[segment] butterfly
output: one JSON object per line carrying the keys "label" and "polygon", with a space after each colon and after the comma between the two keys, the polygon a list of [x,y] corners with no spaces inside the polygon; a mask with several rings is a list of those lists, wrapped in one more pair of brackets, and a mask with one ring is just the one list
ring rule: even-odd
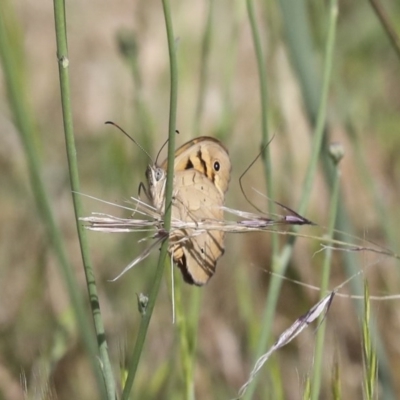
{"label": "butterfly", "polygon": [[[230,179],[231,169],[231,163],[228,151],[220,141],[211,137],[203,136],[191,140],[177,149],[175,153],[172,211],[172,219],[188,222],[198,222],[211,221],[215,224],[223,220],[223,206]],[[224,232],[220,230],[203,230],[186,228],[181,230],[174,230],[169,237],[169,252],[182,273],[184,280],[188,283],[200,286],[208,282],[215,272],[217,260],[224,254]],[[159,167],[157,164],[149,165],[146,171],[146,176],[148,184],[148,195],[153,206],[162,214],[164,213],[166,174],[168,163],[166,159]]]}

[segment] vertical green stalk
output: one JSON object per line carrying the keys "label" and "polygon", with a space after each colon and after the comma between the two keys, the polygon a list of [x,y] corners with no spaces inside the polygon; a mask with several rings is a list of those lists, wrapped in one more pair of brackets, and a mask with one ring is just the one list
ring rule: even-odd
{"label": "vertical green stalk", "polygon": [[[304,100],[309,119],[313,124],[316,119],[316,111],[318,108],[318,92],[320,85],[319,74],[315,67],[313,47],[309,27],[310,25],[306,17],[306,5],[304,0],[299,0],[294,2],[291,0],[279,0],[283,16],[284,24],[290,56],[296,72],[298,76]],[[383,344],[376,327],[371,323],[371,329],[376,347],[379,361],[379,379],[384,392],[385,399],[392,399],[396,398],[391,377],[391,371]],[[350,217],[347,213],[345,207],[338,208],[337,225],[337,229],[344,232],[348,235],[353,235],[353,228]],[[343,267],[348,277],[352,276],[359,271],[358,263],[355,255],[349,252],[342,253]],[[328,159],[322,158],[322,165],[326,181],[331,188],[334,177]],[[352,279],[349,284],[353,294],[362,294],[362,286],[358,280]],[[346,241],[349,237],[339,233],[337,239]],[[355,301],[354,305],[359,312],[361,312],[361,307],[358,301]],[[339,199],[339,204],[344,204],[343,200]]]}
{"label": "vertical green stalk", "polygon": [[[178,277],[175,280],[175,291],[176,323],[179,333],[179,338],[180,358],[183,374],[184,398],[187,400],[195,400],[194,385],[194,354],[196,346],[198,321],[198,313],[199,307],[196,307],[195,312],[196,319],[193,324],[190,324],[189,319],[186,315],[184,306],[185,302],[182,298],[182,279],[178,274],[174,274]],[[193,288],[191,295],[191,307],[193,303],[193,297],[192,293],[200,292],[201,288]],[[193,325],[195,329],[192,329]]]}
{"label": "vertical green stalk", "polygon": [[316,176],[318,160],[320,156],[321,147],[324,136],[326,120],[326,114],[329,90],[332,72],[333,60],[336,35],[336,31],[338,12],[337,0],[330,0],[328,33],[325,54],[325,64],[323,78],[323,82],[318,114],[314,131],[313,138],[311,156],[303,186],[303,192],[299,207],[299,214],[305,214],[310,197],[315,174]]}
{"label": "vertical green stalk", "polygon": [[199,288],[195,287],[190,291],[189,300],[185,302],[190,306],[185,309],[184,304],[177,296],[181,297],[181,281],[176,280],[176,286],[175,290],[176,296],[176,318],[180,339],[180,355],[184,373],[185,395],[185,399],[191,400],[195,400],[194,389],[194,371],[195,355],[197,347],[198,329],[200,314],[202,294],[204,292]]}
{"label": "vertical green stalk", "polygon": [[[170,79],[171,83],[170,96],[169,129],[168,156],[168,163],[166,189],[164,227],[167,232],[170,230],[172,208],[170,207],[172,199],[175,146],[175,134],[178,85],[178,76],[176,56],[176,46],[174,38],[170,7],[168,0],[162,0],[165,19],[170,61]],[[122,395],[122,400],[128,400],[132,388],[147,332],[150,321],[155,304],[162,278],[169,243],[168,238],[162,243],[160,254],[154,280],[150,293],[148,305],[145,313],[143,313],[131,361],[128,370],[128,375]]]}
{"label": "vertical green stalk", "polygon": [[363,151],[362,142],[356,133],[353,124],[349,121],[346,125],[346,129],[348,133],[348,136],[351,141],[354,152],[355,161],[357,166],[357,170],[361,177],[363,183],[369,192],[374,202],[375,209],[377,210],[377,215],[379,215],[380,223],[384,230],[386,238],[386,242],[392,250],[397,247],[396,229],[392,225],[391,215],[384,201],[384,196],[367,163],[365,154]]}
{"label": "vertical green stalk", "polygon": [[316,69],[314,53],[315,55],[314,46],[311,36],[310,25],[307,14],[307,5],[305,0],[278,0],[281,10],[286,37],[286,44],[288,47],[291,61],[298,76],[309,119],[314,125],[317,118],[319,106],[321,82],[320,71]]}
{"label": "vertical green stalk", "polygon": [[331,378],[331,396],[332,400],[340,400],[342,399],[341,388],[341,381],[339,362],[336,356],[335,355],[334,364],[332,369]]}
{"label": "vertical green stalk", "polygon": [[[263,153],[262,156],[263,158],[264,174],[266,181],[266,187],[269,198],[274,199],[272,171],[270,146],[266,146],[270,140],[269,136],[268,121],[268,95],[267,72],[267,68],[263,52],[259,30],[257,23],[253,0],[247,0],[246,2],[249,21],[251,29],[257,64],[259,79],[261,113],[261,144]],[[271,233],[271,258],[274,265],[276,261],[279,249],[278,237],[276,233]],[[275,213],[275,205],[273,202],[269,202],[269,212],[273,214]]]}
{"label": "vertical green stalk", "polygon": [[151,149],[153,144],[152,135],[152,122],[149,110],[143,92],[143,88],[142,77],[139,64],[138,62],[140,50],[140,44],[135,33],[128,31],[122,30],[117,37],[120,52],[127,62],[132,75],[134,85],[133,98],[133,105],[132,122],[135,127],[135,131],[139,132],[140,138],[140,142],[144,148]]}
{"label": "vertical green stalk", "polygon": [[24,67],[22,61],[22,55],[17,52],[23,48],[22,40],[16,19],[9,4],[4,0],[0,17],[0,53],[10,104],[26,155],[31,184],[39,214],[43,220],[49,240],[54,250],[71,302],[82,340],[90,356],[90,361],[96,378],[99,391],[105,398],[104,384],[97,358],[96,344],[86,317],[77,282],[72,272],[63,243],[62,236],[56,224],[49,200],[40,173],[40,165],[34,142],[34,138],[36,129],[31,110],[27,98]]}
{"label": "vertical green stalk", "polygon": [[[274,198],[270,149],[267,145],[270,140],[268,126],[268,98],[267,75],[267,68],[264,60],[265,56],[263,54],[260,36],[256,20],[253,2],[253,0],[247,0],[247,8],[255,50],[259,77],[260,89],[261,117],[261,125],[262,141],[261,145],[263,150],[264,171],[268,196],[273,199]],[[271,235],[272,253],[272,259],[275,259],[278,249],[278,238],[276,233]],[[270,202],[269,207],[269,211],[273,214],[275,211],[275,206],[273,202]]]}
{"label": "vertical green stalk", "polygon": [[384,9],[379,0],[369,0],[370,3],[381,23],[392,45],[392,47],[400,60],[400,40],[399,36],[396,31],[394,25],[391,21],[387,13]]}
{"label": "vertical green stalk", "polygon": [[[202,295],[203,291],[196,288],[190,291],[188,302],[189,306],[184,319],[183,315],[185,314],[183,303],[179,304],[179,298],[176,299],[177,317],[177,324],[180,335],[180,355],[184,373],[185,395],[185,399],[194,399],[194,371],[195,353],[197,348],[198,328]],[[200,136],[202,131],[201,126],[203,114],[206,90],[208,82],[208,62],[211,48],[213,29],[213,21],[215,0],[208,0],[208,11],[202,39],[201,48],[199,74],[199,83],[196,108],[194,118],[194,123],[193,128],[194,136]],[[179,283],[176,287],[176,293],[181,290]]]}
{"label": "vertical green stalk", "polygon": [[193,131],[195,134],[195,136],[199,136],[201,131],[201,122],[203,114],[204,105],[205,97],[205,91],[208,83],[207,64],[209,57],[210,51],[210,47],[212,35],[212,24],[213,18],[214,4],[215,0],[209,0],[209,6],[206,23],[204,31],[202,43],[201,48],[200,67],[199,76],[199,85],[196,109],[195,114],[194,123],[194,127]]}
{"label": "vertical green stalk", "polygon": [[[329,215],[329,221],[327,231],[327,238],[332,239],[337,215],[340,183],[340,176],[339,163],[343,155],[343,148],[339,145],[331,145],[330,154],[335,166],[335,177],[331,194],[331,203]],[[311,400],[318,400],[321,385],[323,349],[326,325],[323,322],[324,315],[319,318],[319,329],[317,335],[316,346],[313,369],[313,377],[311,381]],[[320,287],[320,298],[322,299],[326,294],[328,290],[332,253],[333,249],[326,249],[322,271],[322,275]]]}
{"label": "vertical green stalk", "polygon": [[[314,130],[312,151],[303,187],[303,192],[298,211],[301,215],[305,213],[309,199],[312,185],[317,169],[317,164],[321,148],[326,117],[326,111],[332,67],[336,30],[337,14],[338,16],[337,0],[330,0],[330,6],[328,32],[325,50],[324,76],[320,99],[316,125]],[[273,264],[274,269],[277,274],[272,276],[264,310],[262,329],[256,353],[256,359],[262,354],[269,340],[272,326],[275,314],[277,301],[279,296],[282,280],[279,276],[284,275],[292,252],[295,240],[295,235],[290,237],[282,250],[279,258]],[[251,399],[255,388],[255,382],[246,391],[245,399]]]}
{"label": "vertical green stalk", "polygon": [[84,228],[79,221],[79,217],[83,215],[81,199],[79,195],[80,187],[79,176],[73,125],[71,101],[70,100],[69,65],[67,39],[65,5],[64,0],[54,0],[54,10],[58,66],[59,64],[59,73],[63,120],[70,179],[74,209],[82,258],[84,266],[86,281],[97,338],[97,342],[108,399],[114,399],[116,395],[115,383],[110,362],[104,328],[93,270],[89,254],[86,232]]}
{"label": "vertical green stalk", "polygon": [[362,324],[363,350],[363,362],[364,370],[363,379],[364,395],[366,400],[372,400],[376,398],[375,393],[375,389],[377,382],[378,370],[376,353],[374,349],[372,337],[370,329],[370,304],[368,284],[365,280],[364,285],[364,316]]}

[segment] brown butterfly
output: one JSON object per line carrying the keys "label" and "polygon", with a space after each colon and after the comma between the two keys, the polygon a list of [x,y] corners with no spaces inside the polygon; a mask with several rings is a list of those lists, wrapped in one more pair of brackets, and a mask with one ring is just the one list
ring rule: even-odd
{"label": "brown butterfly", "polygon": [[[231,164],[228,152],[221,142],[211,137],[204,136],[196,138],[186,143],[176,150],[175,155],[172,212],[172,219],[183,221],[197,222],[209,220],[215,222],[223,220],[223,212],[222,208],[230,180]],[[170,237],[169,251],[182,273],[185,281],[191,284],[200,285],[207,283],[215,271],[217,260],[224,254],[224,232],[219,230],[200,231],[195,229],[174,230]],[[160,166],[151,165],[147,168],[146,175],[149,187],[149,196],[153,205],[160,213],[164,212],[167,159]]]}

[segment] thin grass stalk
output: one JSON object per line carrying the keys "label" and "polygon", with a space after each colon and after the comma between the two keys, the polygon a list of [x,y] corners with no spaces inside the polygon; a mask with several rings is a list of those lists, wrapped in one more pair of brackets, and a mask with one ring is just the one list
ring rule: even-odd
{"label": "thin grass stalk", "polygon": [[228,139],[234,130],[235,116],[235,108],[233,104],[233,98],[234,98],[232,90],[237,65],[238,45],[241,32],[241,1],[236,2],[232,1],[232,9],[236,14],[230,30],[230,44],[229,51],[224,53],[224,61],[221,65],[221,69],[220,73],[221,77],[221,89],[223,106],[221,115],[219,119],[219,125],[216,134],[221,140]]}
{"label": "thin grass stalk", "polygon": [[[306,111],[312,124],[315,122],[318,108],[318,93],[320,86],[319,74],[315,67],[314,59],[313,42],[311,36],[309,27],[311,24],[307,17],[306,5],[304,1],[279,0],[283,17],[285,31],[287,38],[287,43],[292,62],[299,79],[300,85],[305,103]],[[337,226],[338,230],[345,232],[350,235],[354,235],[353,228],[349,218],[344,207],[340,207],[338,211],[338,217]],[[343,254],[344,267],[349,278],[357,272],[358,265],[354,256],[348,252]],[[328,187],[332,187],[334,176],[329,159],[322,158],[322,165]],[[362,294],[362,287],[357,280],[351,280],[350,283],[352,290],[355,294]],[[338,234],[339,239],[343,241],[347,240],[344,235]],[[340,204],[345,204],[344,199],[339,199]]]}
{"label": "thin grass stalk", "polygon": [[306,111],[313,126],[317,119],[321,89],[321,80],[320,71],[316,69],[314,48],[315,48],[311,35],[310,28],[311,25],[307,13],[307,5],[305,0],[300,0],[296,1],[290,0],[278,0],[282,15],[283,25],[286,37],[285,43],[288,48],[290,58],[298,77],[306,107]]}
{"label": "thin grass stalk", "polygon": [[391,217],[382,192],[379,187],[367,163],[362,144],[359,135],[356,134],[354,126],[349,122],[347,125],[347,130],[349,133],[349,138],[351,139],[358,171],[364,184],[372,197],[375,207],[379,216],[380,224],[383,228],[386,236],[386,241],[391,249],[395,249],[397,246],[396,231],[393,226]]}
{"label": "thin grass stalk", "polygon": [[[263,52],[259,30],[256,18],[256,14],[254,8],[253,0],[247,0],[246,3],[248,16],[251,29],[254,48],[256,57],[259,80],[260,95],[261,115],[261,141],[264,171],[264,175],[266,180],[266,187],[269,198],[274,198],[271,157],[270,146],[266,146],[270,140],[269,136],[268,121],[268,95],[267,68]],[[278,235],[272,232],[271,239],[271,260],[275,261],[279,250],[278,245]],[[269,202],[269,212],[273,215],[275,212],[275,206],[273,202]]]}
{"label": "thin grass stalk", "polygon": [[[174,37],[169,1],[162,0],[166,27],[170,64],[170,80],[171,84],[170,91],[170,98],[168,156],[168,162],[166,188],[165,209],[164,226],[166,231],[169,231],[171,224],[171,217],[172,209],[170,206],[172,202],[174,164],[175,144],[176,114],[177,106],[178,84],[178,76],[176,56],[176,45]],[[128,376],[123,391],[122,400],[128,400],[132,388],[146,337],[148,328],[157,297],[163,274],[169,243],[168,238],[162,243],[160,254],[154,280],[150,293],[148,305],[140,323],[139,330],[130,364],[128,370]]]}
{"label": "thin grass stalk", "polygon": [[[255,50],[258,70],[260,90],[261,118],[261,127],[262,141],[261,145],[263,150],[263,163],[266,182],[267,193],[270,198],[274,198],[272,172],[270,146],[267,145],[270,139],[268,125],[268,96],[267,73],[267,69],[261,43],[260,35],[255,15],[253,0],[246,0],[247,10],[251,28],[253,41]],[[271,236],[272,256],[274,260],[278,251],[278,239],[277,234],[272,234]],[[275,214],[275,206],[274,202],[269,202],[269,211],[271,214]]]}
{"label": "thin grass stalk", "polygon": [[[379,367],[379,379],[382,390],[382,397],[388,400],[393,400],[397,399],[392,379],[392,370],[389,363],[384,344],[384,342],[381,338],[376,325],[371,321],[369,327],[375,346]],[[356,259],[356,255],[349,252],[342,253],[343,265],[347,277],[350,277],[355,275],[359,270],[358,264]],[[339,208],[338,213],[338,219],[337,226],[340,231],[353,235],[353,228],[344,209]],[[349,283],[352,294],[359,295],[362,291],[362,287],[358,280],[353,279]],[[359,315],[363,312],[363,306],[359,301],[355,300],[354,305]],[[346,236],[339,233],[337,238],[341,240],[346,240]],[[343,203],[339,200],[340,204]]]}
{"label": "thin grass stalk", "polygon": [[[316,400],[319,398],[322,378],[322,363],[326,324],[324,323],[325,314],[319,318],[318,327],[319,325],[316,341],[313,370],[313,375],[311,383],[311,399]],[[331,155],[333,160],[336,173],[331,195],[331,202],[329,216],[328,226],[326,235],[329,240],[333,237],[337,214],[339,195],[341,173],[339,167],[339,163],[343,155],[343,151],[342,147],[331,145]],[[330,275],[332,252],[333,250],[330,248],[326,250],[322,270],[322,274],[320,286],[320,298],[322,299],[328,291],[328,287]]]}
{"label": "thin grass stalk", "polygon": [[238,317],[246,328],[247,334],[247,348],[253,349],[257,342],[258,334],[258,325],[255,314],[253,297],[254,289],[251,284],[250,278],[247,270],[239,267],[236,272],[235,286],[234,291],[237,297]]}
{"label": "thin grass stalk", "polygon": [[185,380],[186,394],[186,398],[194,400],[195,399],[194,386],[195,357],[197,348],[199,320],[200,320],[201,303],[203,292],[201,289],[197,287],[190,291],[189,309],[183,322],[185,325],[185,333],[187,336],[185,340],[188,344],[186,354],[181,354],[181,357],[184,357],[185,363],[187,364]]}
{"label": "thin grass stalk", "polygon": [[208,0],[208,12],[201,47],[200,65],[199,72],[199,84],[196,108],[194,120],[194,124],[193,131],[196,137],[201,134],[201,125],[204,107],[205,98],[205,94],[207,86],[208,80],[208,72],[207,68],[209,57],[212,40],[212,25],[214,12],[214,8],[215,0]]}
{"label": "thin grass stalk", "polygon": [[[384,344],[384,342],[381,338],[376,325],[371,321],[370,326],[370,330],[375,346],[378,358],[379,370],[379,381],[383,391],[382,394],[385,400],[393,400],[397,399],[392,378],[392,370],[389,363]],[[348,277],[354,276],[359,270],[356,254],[352,254],[351,252],[342,253],[344,271]],[[340,207],[338,211],[338,219],[337,226],[340,231],[354,236],[352,224],[351,223],[345,209]],[[359,295],[362,291],[362,286],[359,281],[360,280],[353,279],[349,283],[352,294]],[[363,312],[363,306],[359,301],[355,300],[354,305],[359,315]],[[338,235],[338,239],[344,241],[346,240],[346,236],[340,233]],[[338,201],[342,204],[341,200]]]}
{"label": "thin grass stalk", "polygon": [[[182,298],[182,281],[179,275],[175,274],[175,290],[176,298],[175,296],[176,319],[177,326],[179,333],[179,347],[183,376],[184,398],[188,400],[195,400],[194,385],[194,361],[192,344],[191,340],[192,338],[192,334],[197,332],[192,332],[189,320],[185,314],[184,302]],[[200,308],[197,306],[196,311]]]}
{"label": "thin grass stalk", "polygon": [[[197,348],[198,330],[201,302],[203,291],[194,289],[190,293],[188,301],[189,305],[189,311],[186,317],[179,322],[179,318],[177,321],[181,339],[185,345],[183,346],[181,341],[180,354],[184,370],[184,378],[186,399],[194,399],[194,371],[195,353]],[[196,108],[194,118],[193,131],[197,137],[201,134],[201,126],[203,114],[206,90],[208,82],[208,70],[207,68],[212,40],[212,30],[215,0],[209,0],[207,17],[202,40],[199,73],[199,84]]]}
{"label": "thin grass stalk", "polygon": [[[307,18],[306,6],[305,1],[279,0],[282,12],[289,50],[293,64],[298,75],[308,116],[312,124],[316,119],[316,111],[318,108],[318,93],[320,85],[320,81],[318,72],[313,61],[314,59],[313,45],[309,28],[310,24]],[[379,362],[379,377],[382,387],[385,388],[385,399],[395,399],[393,384],[391,377],[391,372],[384,347],[375,326],[371,326]],[[337,224],[337,229],[344,232],[349,235],[354,235],[354,230],[350,218],[347,214],[345,207],[340,207],[338,211]],[[342,253],[343,265],[347,277],[353,276],[359,269],[358,263],[355,255],[348,252]],[[322,165],[328,187],[332,187],[332,183],[334,176],[331,166],[330,160],[326,158],[322,158]],[[354,279],[349,282],[352,293],[359,294],[363,293],[362,285],[359,280]],[[362,307],[356,299],[354,304],[359,313],[362,311]],[[345,235],[339,234],[338,239],[343,241],[347,240]],[[344,199],[339,199],[339,204],[345,204]]]}
{"label": "thin grass stalk", "polygon": [[390,19],[388,13],[384,9],[379,0],[369,0],[372,7],[380,21],[391,43],[393,48],[397,55],[400,61],[400,38],[396,31],[394,25]]}
{"label": "thin grass stalk", "polygon": [[[384,230],[387,241],[391,248],[395,248],[396,236],[394,231],[380,191],[372,177],[362,151],[362,147],[359,139],[354,131],[354,127],[349,122],[348,126],[349,136],[352,141],[352,144],[355,151],[355,159],[357,163],[359,173],[361,174],[362,178],[374,201],[375,207],[379,216],[381,224]],[[390,376],[391,371],[383,345],[375,326],[371,323],[369,329],[376,345],[376,350],[375,355],[379,360],[379,369],[381,381],[386,382],[388,381],[388,385],[382,384],[386,392],[392,392],[391,397],[395,398],[394,390],[390,388],[392,384]],[[359,312],[363,311],[358,301],[356,304]],[[355,288],[359,294],[360,289],[358,284]],[[348,268],[348,276],[353,269]],[[343,218],[343,222],[347,223],[347,219]]]}
{"label": "thin grass stalk", "polygon": [[[305,102],[306,110],[312,123],[316,120],[316,112],[318,105],[318,98],[317,94],[320,86],[320,81],[318,72],[315,67],[313,45],[309,27],[311,25],[306,16],[306,5],[304,1],[291,2],[293,0],[279,0],[283,16],[284,26],[287,38],[287,42],[292,63],[299,78],[299,81]],[[354,235],[354,230],[349,218],[344,207],[340,207],[338,211],[338,219],[337,228],[349,235]],[[357,271],[357,264],[354,260],[354,255],[348,252],[343,255],[344,265],[349,276],[354,275]],[[327,182],[331,188],[334,177],[331,166],[330,160],[322,157],[322,164]],[[353,280],[349,282],[355,294],[362,294],[362,288],[358,280]],[[339,239],[344,242],[348,239],[343,235],[339,234]],[[340,199],[340,204],[345,204],[344,200]]]}
{"label": "thin grass stalk", "polygon": [[310,375],[307,374],[306,379],[305,377],[304,388],[302,398],[304,400],[310,400],[311,396],[311,384],[312,386]]}
{"label": "thin grass stalk", "polygon": [[[317,121],[313,136],[313,142],[311,155],[303,187],[302,196],[298,210],[300,215],[304,215],[309,201],[312,184],[317,170],[317,164],[321,148],[326,118],[326,111],[332,68],[338,10],[337,5],[337,0],[331,0],[330,4],[329,13],[328,32],[325,50],[324,78],[320,97],[319,110],[317,116]],[[278,274],[272,276],[265,305],[262,323],[262,328],[255,358],[256,359],[262,354],[270,338],[271,330],[276,310],[277,301],[279,296],[282,280],[278,275],[284,275],[292,252],[296,236],[291,236],[283,248],[278,259],[273,264],[274,270]],[[246,392],[245,399],[251,399],[256,386],[253,382]]]}
{"label": "thin grass stalk", "polygon": [[362,323],[362,330],[363,362],[364,369],[363,380],[364,395],[366,400],[372,400],[377,397],[375,391],[377,380],[378,370],[376,353],[374,349],[372,337],[370,329],[370,304],[368,284],[366,280],[364,283],[364,317]]}
{"label": "thin grass stalk", "polygon": [[[292,60],[299,78],[307,112],[311,122],[315,121],[315,112],[318,100],[316,94],[320,85],[317,72],[313,60],[314,54],[312,50],[313,46],[309,28],[309,24],[306,18],[306,9],[304,1],[279,0],[284,19],[284,24],[287,36],[287,40]],[[394,392],[390,369],[385,350],[376,328],[377,327],[371,326],[379,362],[379,377],[382,387],[385,388],[385,398],[390,399],[396,399]],[[350,218],[347,214],[345,207],[340,207],[338,211],[337,225],[337,229],[350,235],[354,235],[354,230]],[[353,276],[358,270],[358,265],[355,255],[348,252],[342,253],[343,265],[347,277]],[[322,165],[328,187],[332,187],[333,173],[329,160],[322,158]],[[353,294],[362,294],[362,286],[358,280],[352,279],[349,284]],[[338,234],[338,240],[346,241],[346,235]],[[355,308],[361,313],[361,305],[355,300]],[[339,199],[339,204],[345,204],[344,199]]]}
{"label": "thin grass stalk", "polygon": [[153,123],[145,97],[143,94],[143,81],[139,63],[140,47],[140,42],[134,32],[122,30],[117,37],[120,52],[127,62],[133,79],[134,89],[132,94],[133,98],[133,104],[132,123],[139,135],[140,142],[143,147],[149,149],[153,147],[152,128]]}
{"label": "thin grass stalk", "polygon": [[[286,377],[282,374],[280,361],[277,357],[273,357],[270,362],[269,369],[271,378],[271,382],[273,397],[274,400],[286,400],[284,389],[286,381]],[[264,390],[264,397],[270,397],[269,385],[265,385]]]}
{"label": "thin grass stalk", "polygon": [[109,356],[103,321],[101,313],[97,290],[92,264],[89,253],[86,230],[79,220],[83,213],[83,208],[80,194],[80,186],[76,147],[75,143],[70,93],[69,70],[69,61],[67,41],[66,17],[64,0],[54,0],[54,7],[55,25],[58,63],[64,130],[71,188],[77,228],[87,287],[89,295],[91,308],[96,334],[103,375],[107,393],[108,399],[114,399],[116,395],[115,381]]}
{"label": "thin grass stalk", "polygon": [[331,395],[333,400],[340,400],[342,399],[341,388],[341,380],[339,364],[337,358],[335,358],[334,365],[332,369],[331,386]]}
{"label": "thin grass stalk", "polygon": [[314,180],[316,174],[321,150],[322,142],[324,137],[329,89],[331,81],[334,53],[338,12],[338,7],[337,0],[330,0],[328,30],[325,52],[325,62],[319,111],[318,110],[316,125],[314,130],[310,162],[309,162],[303,187],[302,196],[298,210],[301,215],[305,214],[306,212],[310,197]]}
{"label": "thin grass stalk", "polygon": [[[89,355],[90,362],[97,382],[98,389],[102,397],[106,398],[103,379],[97,357],[97,350],[96,341],[86,317],[80,292],[65,250],[61,233],[55,222],[49,199],[41,177],[39,161],[34,142],[36,131],[30,105],[28,104],[23,66],[21,62],[21,54],[17,54],[19,50],[23,48],[20,35],[17,31],[18,24],[10,6],[4,3],[0,17],[0,52],[7,89],[12,113],[19,132],[26,156],[31,185],[38,210],[47,231],[47,235],[56,255],[61,274],[65,283],[72,306],[73,311],[83,343]],[[12,36],[11,25],[14,30],[14,36]]]}

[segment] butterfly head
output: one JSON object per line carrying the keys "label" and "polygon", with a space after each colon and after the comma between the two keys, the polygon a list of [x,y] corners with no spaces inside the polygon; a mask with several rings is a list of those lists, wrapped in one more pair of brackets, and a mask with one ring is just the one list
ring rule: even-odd
{"label": "butterfly head", "polygon": [[153,204],[158,210],[161,210],[164,204],[164,200],[166,179],[166,171],[162,168],[156,165],[148,165],[146,172],[146,176],[148,184],[150,197]]}

